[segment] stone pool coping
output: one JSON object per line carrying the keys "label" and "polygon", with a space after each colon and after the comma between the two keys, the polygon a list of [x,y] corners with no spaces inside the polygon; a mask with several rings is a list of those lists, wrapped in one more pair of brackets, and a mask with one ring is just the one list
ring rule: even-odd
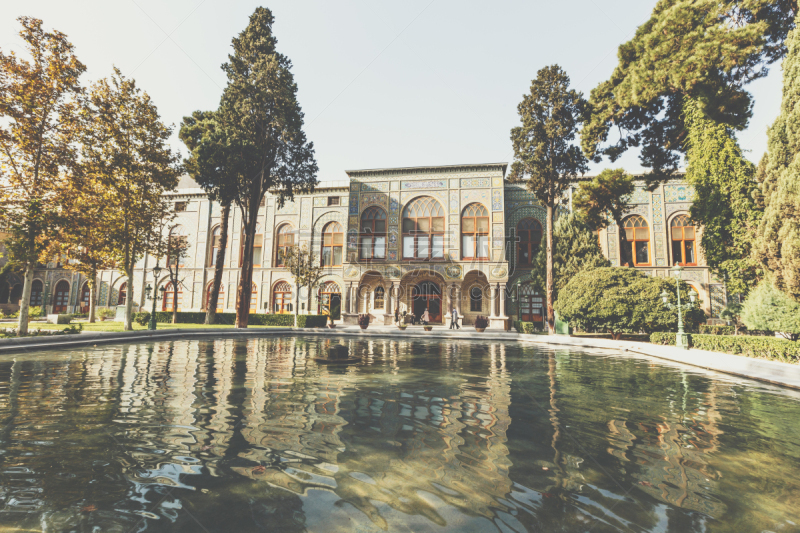
{"label": "stone pool coping", "polygon": [[76,335],[0,339],[0,355],[60,348],[75,348],[92,345],[181,338],[258,337],[286,334],[375,337],[432,338],[479,341],[499,340],[546,346],[581,347],[604,348],[632,354],[649,356],[719,372],[800,390],[800,365],[695,349],[681,350],[674,347],[637,342],[586,337],[572,337],[560,335],[521,335],[515,332],[492,331],[488,330],[482,333],[460,330],[453,331],[439,326],[430,332],[411,330],[400,331],[394,327],[371,327],[365,330],[352,326],[332,329],[322,328],[256,328],[244,329],[228,328],[166,329],[153,331],[111,332],[86,332]]}

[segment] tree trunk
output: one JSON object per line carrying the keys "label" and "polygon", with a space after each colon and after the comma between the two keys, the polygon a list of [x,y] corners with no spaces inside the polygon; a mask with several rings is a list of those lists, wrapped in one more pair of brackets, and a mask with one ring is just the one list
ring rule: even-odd
{"label": "tree trunk", "polygon": [[553,262],[553,234],[554,212],[554,207],[548,205],[546,213],[546,287],[547,325],[549,334],[555,334],[553,301],[554,295]]}
{"label": "tree trunk", "polygon": [[244,251],[242,255],[242,260],[240,281],[237,294],[237,305],[236,328],[247,328],[249,320],[249,316],[250,302],[252,290],[253,260],[253,248],[257,217],[256,215],[260,198],[251,199],[250,206],[256,206],[250,208],[249,218],[244,216],[243,219],[248,220],[245,230],[245,242]]}
{"label": "tree trunk", "polygon": [[298,286],[297,285],[295,294],[294,317],[294,327],[296,328],[298,327],[299,305],[300,289],[302,288]]}
{"label": "tree trunk", "polygon": [[220,238],[219,248],[217,252],[215,267],[214,278],[211,296],[207,304],[207,308],[205,324],[215,324],[216,311],[222,279],[224,264],[224,260],[227,243],[228,226],[231,204],[229,203],[223,207],[221,215]]}
{"label": "tree trunk", "polygon": [[[24,277],[22,296],[21,295],[20,303],[18,329],[18,336],[23,336],[28,334],[28,328],[29,306],[33,279],[35,262],[30,260],[26,266]],[[43,310],[45,307],[43,304]]]}
{"label": "tree trunk", "polygon": [[90,277],[87,281],[90,290],[89,309],[89,323],[96,323],[96,295],[97,273],[96,269],[93,269]]}
{"label": "tree trunk", "polygon": [[124,331],[132,331],[132,319],[133,297],[134,291],[133,276],[134,270],[132,265],[126,264],[124,269],[127,277],[126,298],[126,307],[124,327],[123,326]]}
{"label": "tree trunk", "polygon": [[[177,324],[177,309],[178,287],[178,274],[180,257],[176,257],[176,263],[175,267],[174,276],[171,276],[171,280],[173,291],[172,313],[172,317],[171,324]],[[170,267],[170,273],[172,273],[172,269]]]}

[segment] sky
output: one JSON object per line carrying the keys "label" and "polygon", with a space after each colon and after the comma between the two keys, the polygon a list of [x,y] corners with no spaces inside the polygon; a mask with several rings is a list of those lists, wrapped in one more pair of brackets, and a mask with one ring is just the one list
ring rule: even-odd
{"label": "sky", "polygon": [[[540,68],[557,63],[570,75],[572,86],[588,96],[592,88],[610,76],[617,62],[617,50],[649,16],[656,0],[545,0],[480,2],[471,0],[406,0],[402,2],[283,0],[263,4],[241,0],[80,0],[0,0],[0,50],[24,52],[16,17],[26,15],[43,19],[45,28],[64,32],[76,47],[77,56],[88,68],[82,82],[87,85],[111,74],[115,65],[151,96],[165,123],[175,125],[172,147],[187,154],[176,133],[182,118],[195,110],[215,110],[227,79],[219,66],[227,60],[231,39],[246,27],[250,13],[260,4],[273,10],[279,51],[291,59],[307,136],[314,143],[321,181],[347,178],[345,170],[413,166],[513,162],[509,130],[520,123],[516,107]],[[766,131],[779,112],[781,92],[781,65],[773,65],[769,76],[748,86],[755,98],[754,115],[748,128],[737,135],[747,157],[757,163],[766,149]],[[608,167],[623,167],[632,173],[641,171],[637,152],[629,151],[618,162],[591,164],[592,174]]]}

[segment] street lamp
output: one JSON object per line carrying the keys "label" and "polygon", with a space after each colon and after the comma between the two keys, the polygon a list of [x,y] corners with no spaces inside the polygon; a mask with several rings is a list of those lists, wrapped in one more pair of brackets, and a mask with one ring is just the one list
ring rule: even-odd
{"label": "street lamp", "polygon": [[[149,330],[156,330],[156,302],[160,299],[149,283],[145,290],[147,296],[149,299],[151,291],[153,292],[152,299],[153,299],[152,310],[148,327]],[[157,286],[159,276],[162,269],[157,263],[155,267],[152,270],[154,276],[154,280]],[[161,286],[161,299],[163,299],[163,295],[165,288]]]}
{"label": "street lamp", "polygon": [[669,295],[666,290],[662,291],[661,296],[665,307],[669,309],[677,309],[678,313],[678,331],[676,335],[676,347],[683,349],[688,349],[688,337],[684,332],[684,328],[682,312],[684,309],[687,311],[694,307],[697,296],[697,294],[693,288],[690,289],[689,294],[691,302],[687,304],[681,304],[680,293],[680,286],[681,274],[683,270],[682,266],[677,265],[670,270],[675,273],[676,280],[677,300],[677,305],[669,304]]}

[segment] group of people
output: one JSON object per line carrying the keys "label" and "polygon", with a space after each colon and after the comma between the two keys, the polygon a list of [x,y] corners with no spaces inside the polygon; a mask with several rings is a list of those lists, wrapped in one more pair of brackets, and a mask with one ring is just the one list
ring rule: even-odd
{"label": "group of people", "polygon": [[[401,320],[405,321],[406,317],[410,316],[411,325],[416,325],[418,320],[423,326],[427,326],[430,321],[430,315],[428,309],[425,310],[420,317],[416,317],[413,313],[408,313],[404,311],[400,313],[399,307],[396,307],[394,314],[395,324],[400,325]],[[460,329],[460,325],[458,323],[458,310],[454,307],[451,312],[451,318],[450,329]]]}

